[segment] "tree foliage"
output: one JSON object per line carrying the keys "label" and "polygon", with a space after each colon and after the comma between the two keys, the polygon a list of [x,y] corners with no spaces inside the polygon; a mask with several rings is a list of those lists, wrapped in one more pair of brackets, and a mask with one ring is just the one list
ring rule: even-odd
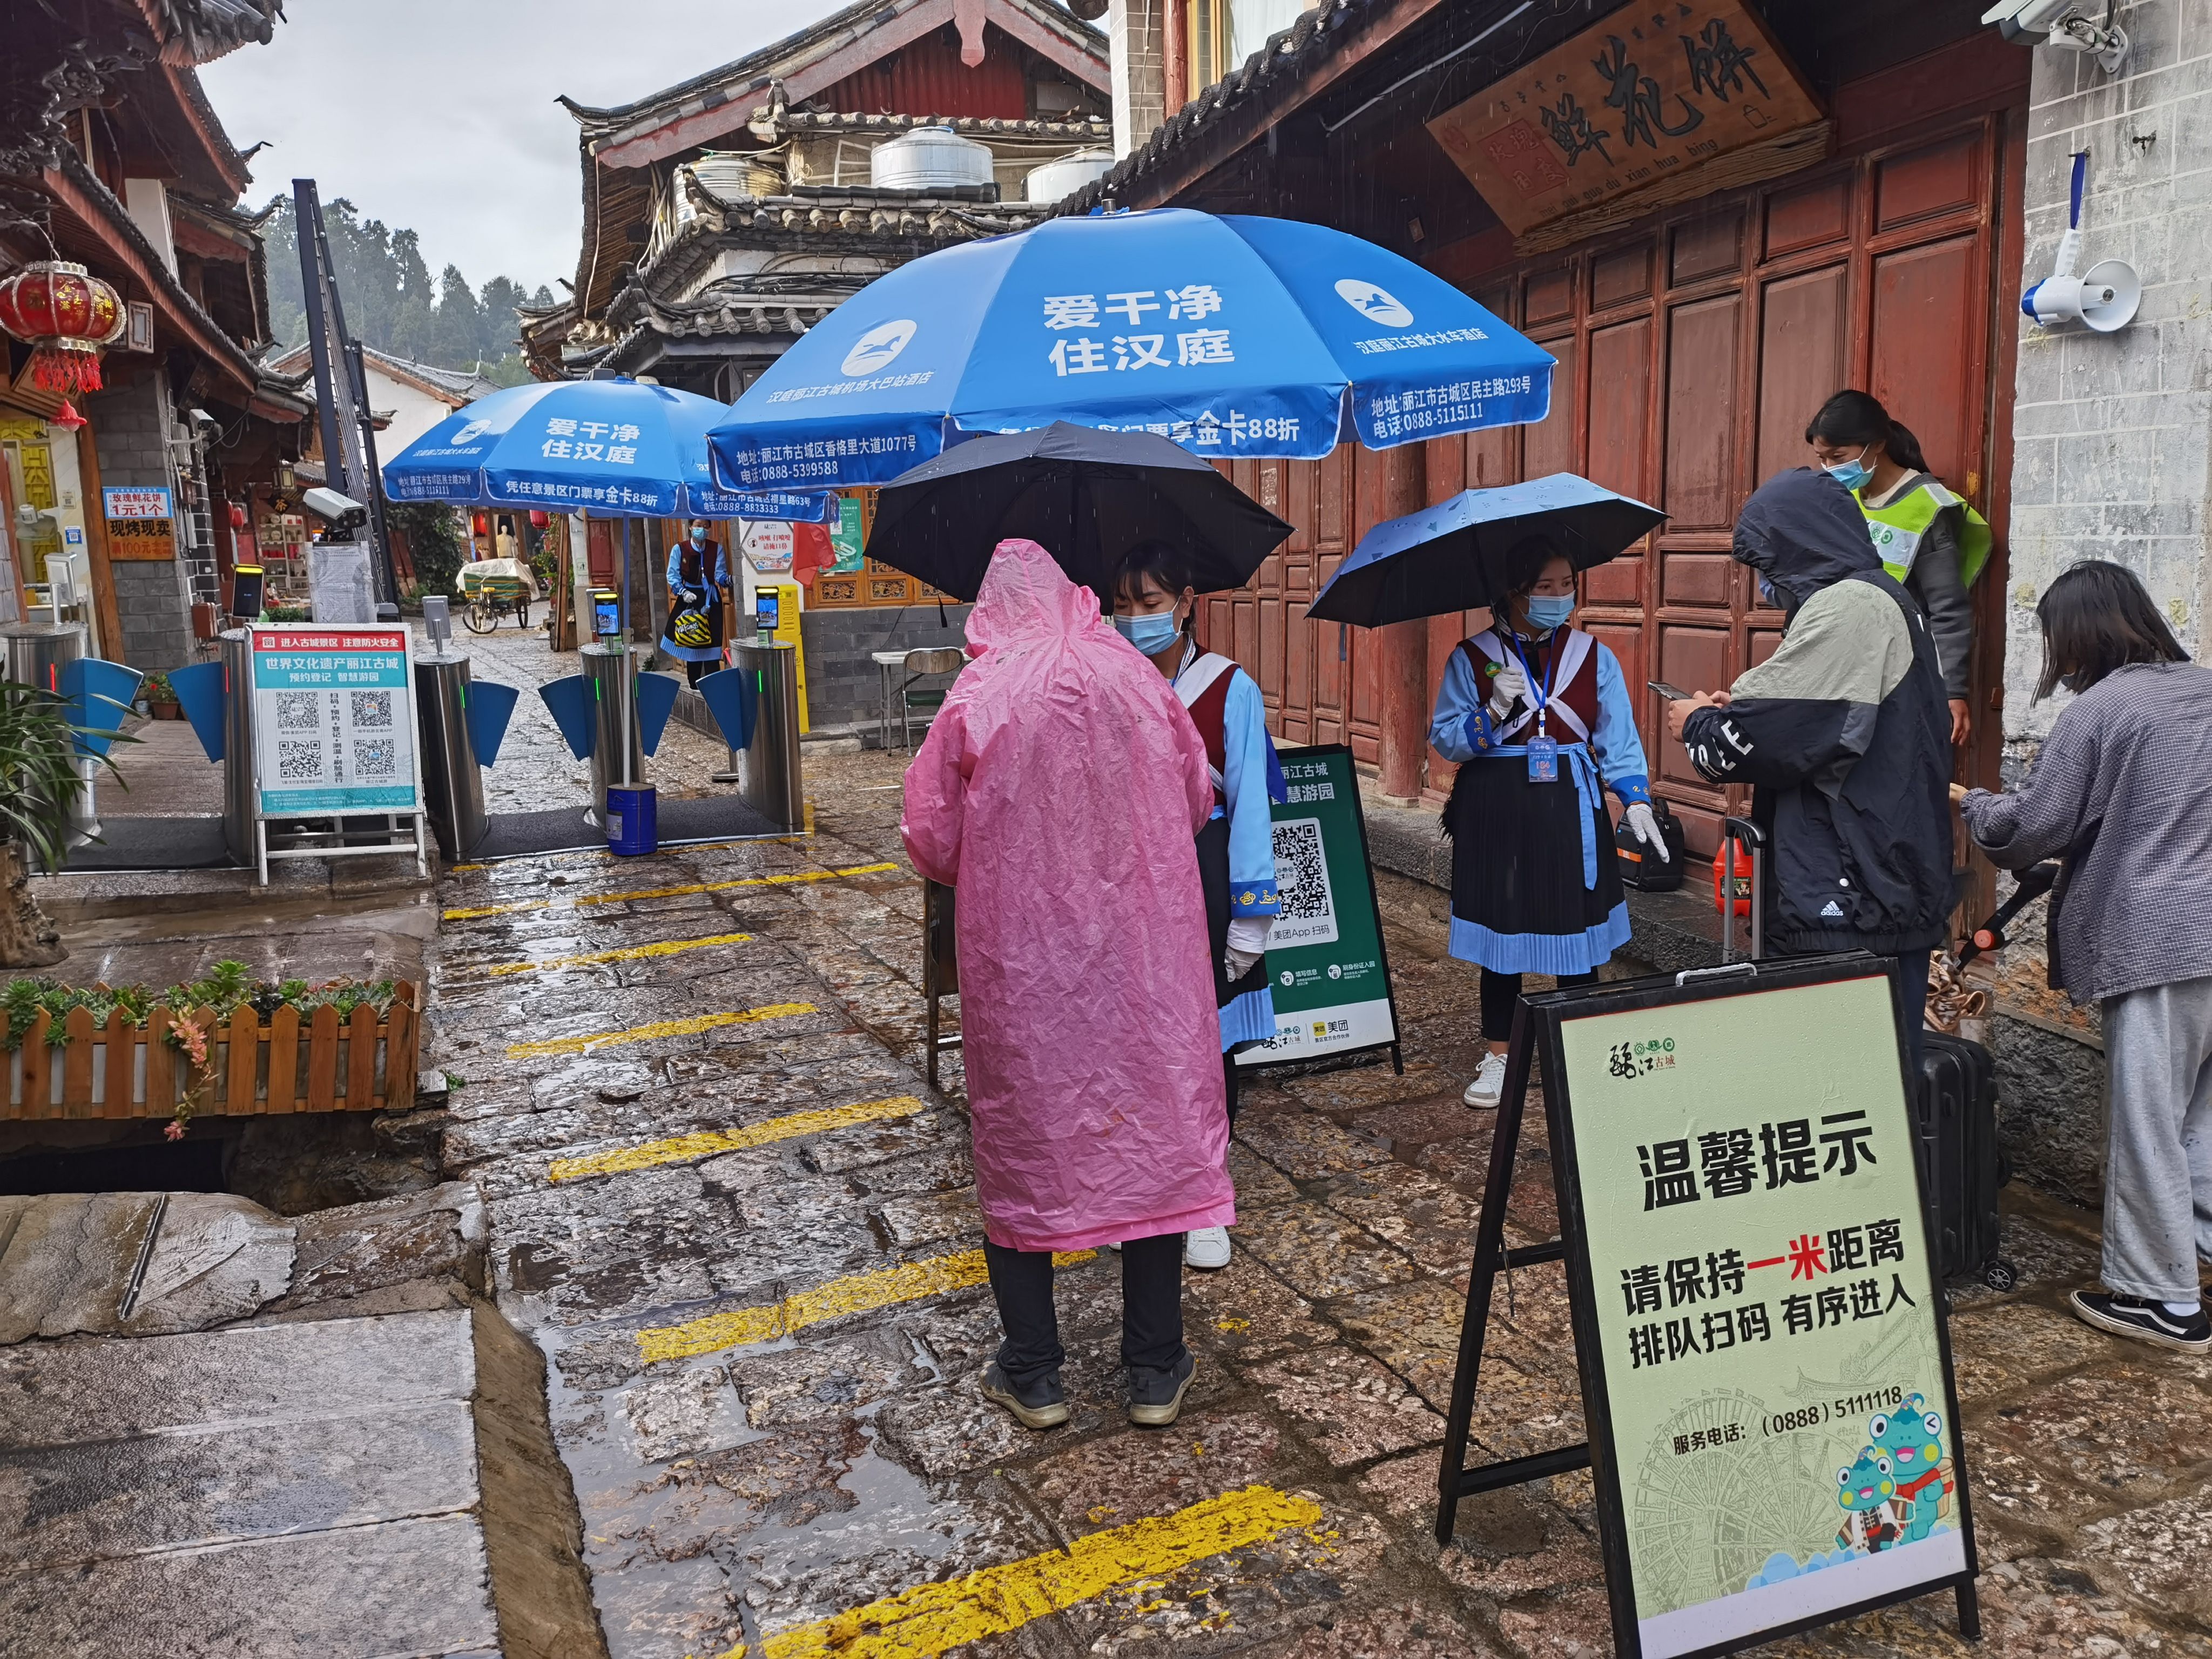
{"label": "tree foliage", "polygon": [[434,502],[392,502],[386,505],[387,521],[392,529],[405,535],[421,592],[452,595],[461,565],[471,556],[463,532],[459,514],[454,508]]}
{"label": "tree foliage", "polygon": [[[361,217],[354,204],[342,197],[323,204],[324,220],[346,324],[362,343],[400,357],[457,370],[475,368],[502,385],[520,384],[529,378],[516,349],[518,306],[550,305],[553,296],[542,284],[533,295],[507,276],[495,276],[475,291],[457,266],[448,264],[434,281],[414,231]],[[306,340],[307,327],[292,198],[279,194],[262,233],[267,251],[271,329],[276,339],[289,346]]]}

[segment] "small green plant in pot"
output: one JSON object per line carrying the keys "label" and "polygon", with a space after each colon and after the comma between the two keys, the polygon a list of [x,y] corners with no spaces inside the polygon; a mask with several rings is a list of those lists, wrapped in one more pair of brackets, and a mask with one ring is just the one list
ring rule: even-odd
{"label": "small green plant in pot", "polygon": [[[71,809],[79,785],[76,766],[80,752],[75,707],[70,699],[41,688],[0,680],[0,966],[45,966],[66,957],[56,928],[32,896],[27,879],[32,860],[49,872],[58,871],[67,856]],[[98,763],[113,774],[112,762],[102,756]]]}
{"label": "small green plant in pot", "polygon": [[181,707],[167,673],[159,672],[147,675],[142,685],[142,692],[151,716],[156,719],[174,720],[181,717]]}

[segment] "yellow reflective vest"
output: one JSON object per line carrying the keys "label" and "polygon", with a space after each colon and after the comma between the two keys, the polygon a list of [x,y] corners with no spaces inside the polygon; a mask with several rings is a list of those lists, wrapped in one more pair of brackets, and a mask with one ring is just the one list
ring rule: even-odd
{"label": "yellow reflective vest", "polygon": [[1918,483],[1884,507],[1869,507],[1861,490],[1853,493],[1867,519],[1872,540],[1887,573],[1902,583],[1911,569],[1921,540],[1939,514],[1954,506],[1962,509],[1959,536],[1961,580],[1970,587],[1986,565],[1994,538],[1988,523],[1966,503],[1931,476],[1923,475]]}

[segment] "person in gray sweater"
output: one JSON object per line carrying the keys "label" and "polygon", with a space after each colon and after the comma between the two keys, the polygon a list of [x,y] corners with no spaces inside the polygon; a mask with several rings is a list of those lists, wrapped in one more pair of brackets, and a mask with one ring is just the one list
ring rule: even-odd
{"label": "person in gray sweater", "polygon": [[2045,652],[2039,699],[2062,684],[2077,695],[2058,715],[2024,786],[2002,793],[1954,787],[1969,835],[1999,866],[2015,870],[2057,857],[2063,871],[2051,898],[2048,978],[2076,1002],[2101,1004],[2110,1105],[2100,1291],[2075,1290],[2070,1304],[2083,1321],[2107,1331],[2196,1354],[2212,1351],[2212,1328],[2201,1298],[2199,1259],[2212,1260],[2212,817],[2203,809],[2203,781],[2212,775],[2212,669],[2189,661],[2139,580],[2118,564],[2091,560],[2072,565],[2051,585],[2037,608]]}

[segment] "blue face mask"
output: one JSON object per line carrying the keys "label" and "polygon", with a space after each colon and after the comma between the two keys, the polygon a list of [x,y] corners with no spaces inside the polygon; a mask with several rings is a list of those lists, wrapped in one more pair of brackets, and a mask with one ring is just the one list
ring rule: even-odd
{"label": "blue face mask", "polygon": [[1863,465],[1863,449],[1860,457],[1838,465],[1826,466],[1823,470],[1850,490],[1856,491],[1864,486],[1872,476],[1870,471]]}
{"label": "blue face mask", "polygon": [[1173,611],[1149,615],[1115,617],[1113,623],[1119,632],[1144,654],[1152,656],[1164,653],[1174,642],[1182,631]]}
{"label": "blue face mask", "polygon": [[1529,622],[1532,626],[1545,630],[1553,629],[1568,623],[1576,603],[1575,596],[1570,594],[1557,596],[1529,596],[1525,601]]}
{"label": "blue face mask", "polygon": [[690,542],[695,548],[703,549],[708,540],[708,533],[704,528],[694,528],[690,533]]}

